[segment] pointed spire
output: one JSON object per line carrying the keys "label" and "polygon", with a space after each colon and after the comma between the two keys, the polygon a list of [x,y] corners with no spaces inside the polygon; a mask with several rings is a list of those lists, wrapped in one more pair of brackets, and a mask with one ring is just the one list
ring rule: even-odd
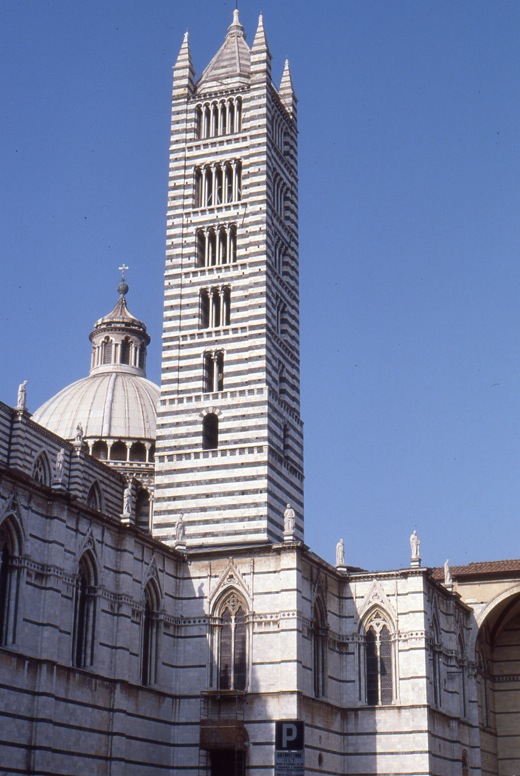
{"label": "pointed spire", "polygon": [[191,52],[189,44],[188,32],[186,31],[177,60],[174,67],[174,78],[173,93],[174,97],[186,97],[192,95],[194,90],[194,69],[192,63]]}
{"label": "pointed spire", "polygon": [[263,17],[261,14],[259,17],[257,30],[255,36],[251,50],[251,72],[252,76],[260,74],[269,81],[271,77],[271,55],[268,44],[263,23]]}
{"label": "pointed spire", "polygon": [[252,50],[269,50],[264,27],[263,21],[263,17],[261,14],[259,17],[257,29],[253,43]]}
{"label": "pointed spire", "polygon": [[279,90],[279,95],[282,102],[290,114],[294,116],[296,115],[296,111],[297,99],[294,92],[288,59],[286,59],[283,72]]}
{"label": "pointed spire", "polygon": [[244,29],[239,20],[239,13],[238,8],[235,8],[233,12],[233,20],[228,30],[228,35],[231,33],[237,33],[242,34],[244,33]]}
{"label": "pointed spire", "polygon": [[250,51],[245,39],[244,28],[240,23],[238,9],[234,8],[233,19],[223,44],[204,71],[197,85],[197,93],[202,94],[208,91],[220,90],[227,87],[234,88],[245,86],[249,84],[250,64]]}

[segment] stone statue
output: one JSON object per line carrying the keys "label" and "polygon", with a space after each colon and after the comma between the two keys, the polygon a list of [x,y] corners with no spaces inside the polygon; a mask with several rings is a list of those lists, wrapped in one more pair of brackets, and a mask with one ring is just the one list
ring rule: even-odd
{"label": "stone statue", "polygon": [[410,537],[411,561],[420,560],[420,540],[417,534],[416,530],[414,530]]}
{"label": "stone statue", "polygon": [[336,566],[345,566],[344,544],[344,540],[340,539],[336,546]]}
{"label": "stone statue", "polygon": [[179,543],[184,543],[186,530],[185,525],[182,514],[181,514],[176,524],[175,533],[175,541]]}
{"label": "stone statue", "polygon": [[124,491],[124,501],[123,514],[127,515],[131,514],[132,510],[132,486],[131,481],[128,481]]}
{"label": "stone statue", "polygon": [[449,560],[446,560],[444,564],[444,582],[447,586],[452,584],[452,578],[450,569],[449,564]]}
{"label": "stone statue", "polygon": [[293,534],[295,529],[295,517],[296,517],[294,509],[293,510],[291,506],[288,502],[286,509],[284,513],[284,534]]}
{"label": "stone statue", "polygon": [[17,405],[16,409],[20,410],[24,410],[26,407],[26,388],[28,381],[26,380],[19,385],[18,390],[17,401]]}
{"label": "stone statue", "polygon": [[82,443],[84,434],[83,428],[81,423],[78,423],[76,427],[76,434],[75,439],[76,443]]}
{"label": "stone statue", "polygon": [[64,470],[65,452],[64,449],[60,449],[57,455],[54,470],[54,481],[59,483],[63,482]]}

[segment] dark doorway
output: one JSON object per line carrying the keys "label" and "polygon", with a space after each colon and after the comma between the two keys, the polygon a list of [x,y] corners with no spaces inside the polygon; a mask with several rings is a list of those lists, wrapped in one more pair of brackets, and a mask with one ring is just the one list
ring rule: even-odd
{"label": "dark doorway", "polygon": [[211,776],[244,776],[245,772],[245,761],[244,752],[239,750],[226,750],[213,750],[210,755],[211,769]]}

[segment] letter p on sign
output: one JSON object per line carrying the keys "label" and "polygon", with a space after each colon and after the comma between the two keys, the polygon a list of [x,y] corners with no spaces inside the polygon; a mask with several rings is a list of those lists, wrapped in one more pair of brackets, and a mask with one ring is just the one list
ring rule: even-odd
{"label": "letter p on sign", "polygon": [[281,751],[301,751],[304,747],[304,722],[296,720],[276,721],[276,750]]}

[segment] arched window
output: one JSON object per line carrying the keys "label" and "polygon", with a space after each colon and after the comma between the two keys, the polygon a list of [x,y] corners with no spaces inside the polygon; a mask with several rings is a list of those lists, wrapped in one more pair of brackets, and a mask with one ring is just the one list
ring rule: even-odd
{"label": "arched window", "polygon": [[126,338],[122,340],[120,347],[120,363],[127,365],[130,363],[130,339]]}
{"label": "arched window", "polygon": [[323,608],[319,602],[315,602],[313,613],[312,631],[313,671],[314,695],[319,698],[326,695],[327,655],[327,630],[326,621]]}
{"label": "arched window", "polygon": [[87,668],[93,665],[94,657],[96,606],[96,596],[97,578],[95,562],[90,552],[86,552],[80,559],[74,597],[74,617],[72,658],[74,666],[80,668]]}
{"label": "arched window", "polygon": [[365,627],[365,657],[366,701],[367,705],[382,705],[391,704],[393,700],[393,667],[391,634],[388,622],[380,610],[376,610],[370,617]]}
{"label": "arched window", "polygon": [[113,342],[107,337],[102,344],[102,364],[110,364],[112,361],[112,348]]}
{"label": "arched window", "polygon": [[157,587],[153,581],[149,581],[145,589],[143,618],[142,623],[141,679],[143,685],[151,686],[156,683],[157,677],[158,639],[160,598]]}
{"label": "arched window", "polygon": [[246,607],[244,601],[233,591],[224,600],[220,609],[220,633],[218,653],[219,659],[218,681],[219,689],[242,691],[246,689],[247,679],[247,658]]}
{"label": "arched window", "polygon": [[152,444],[149,449],[148,456],[148,460],[151,464],[152,463],[155,461],[155,445]]}
{"label": "arched window", "polygon": [[130,449],[130,461],[137,462],[146,462],[146,449],[145,445],[141,442],[134,442]]}
{"label": "arched window", "polygon": [[50,465],[46,453],[42,452],[37,457],[34,463],[32,475],[37,482],[44,485],[50,485]]}
{"label": "arched window", "polygon": [[209,413],[204,417],[203,422],[202,447],[207,450],[218,448],[218,416],[213,413]]}
{"label": "arched window", "polygon": [[99,440],[93,443],[91,455],[95,458],[103,461],[108,459],[108,447],[106,441]]}
{"label": "arched window", "polygon": [[205,289],[200,290],[200,328],[203,329],[208,328],[210,324],[210,301],[209,292]]}
{"label": "arched window", "polygon": [[8,645],[16,642],[16,633],[20,570],[16,562],[21,553],[20,533],[14,517],[7,517],[0,526],[0,645]]}
{"label": "arched window", "polygon": [[127,448],[125,443],[121,441],[116,441],[118,442],[113,443],[110,449],[110,460],[115,461],[127,461]]}
{"label": "arched window", "polygon": [[103,506],[103,502],[102,493],[98,482],[93,482],[89,489],[87,496],[86,502],[87,506],[98,511],[102,511]]}
{"label": "arched window", "polygon": [[439,709],[442,705],[442,655],[440,629],[437,620],[435,616],[432,626],[432,642],[431,646],[432,666],[432,675],[434,703]]}
{"label": "arched window", "polygon": [[203,392],[218,392],[223,390],[224,384],[224,355],[222,351],[212,352],[209,351],[204,353],[203,362]]}
{"label": "arched window", "polygon": [[150,495],[146,489],[141,489],[138,493],[136,501],[136,506],[135,510],[136,516],[136,523],[142,530],[149,531],[150,526],[149,524],[150,512]]}

